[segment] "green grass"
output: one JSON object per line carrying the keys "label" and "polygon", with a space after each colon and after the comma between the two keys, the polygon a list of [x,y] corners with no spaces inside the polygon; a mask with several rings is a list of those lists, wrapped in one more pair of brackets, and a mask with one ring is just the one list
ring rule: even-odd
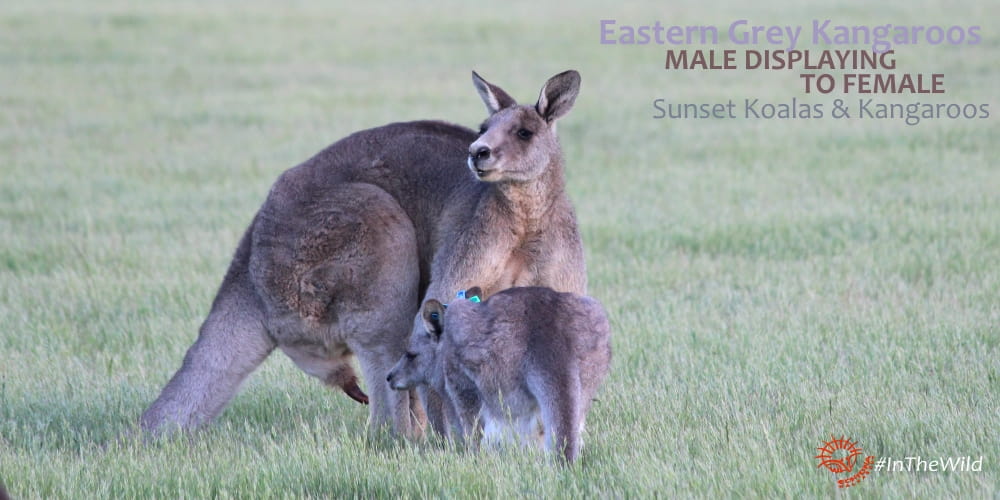
{"label": "green grass", "polygon": [[[569,12],[537,2],[482,6],[455,1],[416,10],[401,2],[356,5],[239,3],[32,2],[16,0],[0,5],[0,477],[16,498],[381,496],[580,497],[991,497],[1000,491],[1000,150],[996,14],[990,2],[850,2],[836,6],[791,7],[769,0],[744,7],[655,2],[627,7],[582,3]],[[533,99],[545,78],[570,67],[583,73],[583,89],[574,111],[560,123],[568,178],[586,244],[591,293],[606,303],[615,333],[613,370],[588,420],[586,445],[579,465],[565,471],[527,453],[475,454],[431,443],[401,443],[366,436],[366,409],[321,386],[278,354],[267,361],[213,426],[191,438],[145,444],[126,438],[192,343],[241,233],[279,173],[351,131],[398,120],[439,117],[475,127],[485,113],[468,77],[472,68],[524,100]],[[994,116],[986,120],[930,120],[912,128],[897,121],[653,121],[653,98],[678,102],[828,100],[838,96],[805,98],[795,72],[664,72],[661,47],[601,47],[596,20],[725,25],[742,17],[757,23],[802,24],[827,16],[840,23],[982,24],[983,44],[960,48],[920,45],[899,50],[899,71],[946,73],[946,96],[885,98],[885,102],[987,102]],[[982,473],[876,473],[847,492],[836,490],[830,474],[816,468],[815,449],[832,434],[855,438],[869,455],[984,456]]]}

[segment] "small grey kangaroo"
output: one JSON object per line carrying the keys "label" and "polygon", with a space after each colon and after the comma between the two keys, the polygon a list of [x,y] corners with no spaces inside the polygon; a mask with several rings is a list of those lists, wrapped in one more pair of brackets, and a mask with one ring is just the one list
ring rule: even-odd
{"label": "small grey kangaroo", "polygon": [[495,441],[511,427],[528,443],[535,437],[536,422],[541,419],[546,451],[557,452],[568,462],[573,462],[579,454],[585,419],[598,388],[607,376],[611,357],[610,328],[603,306],[593,298],[570,293],[560,293],[544,287],[517,287],[498,292],[483,302],[478,302],[481,292],[477,287],[465,292],[466,299],[457,299],[446,306],[435,300],[428,300],[421,309],[425,332],[411,338],[408,350],[388,375],[387,380],[395,390],[408,390],[419,384],[429,384],[448,395],[449,417],[461,423],[453,429],[458,436],[471,437],[477,429],[477,418],[482,418],[486,442]]}
{"label": "small grey kangaroo", "polygon": [[[534,105],[518,105],[506,92],[473,73],[473,82],[490,114],[478,131],[438,121],[396,123],[351,134],[280,176],[242,238],[204,323],[178,370],[139,420],[143,430],[153,433],[175,428],[194,429],[214,419],[225,407],[251,372],[278,346],[303,370],[361,402],[370,402],[372,428],[390,424],[396,433],[419,436],[428,420],[439,433],[446,430],[441,397],[433,391],[391,391],[384,376],[404,352],[411,332],[423,330],[419,310],[423,299],[446,299],[475,282],[483,285],[487,293],[518,285],[542,285],[561,291],[586,293],[586,274],[582,245],[573,208],[566,194],[562,154],[556,134],[556,121],[570,111],[579,91],[580,77],[576,71],[565,71],[546,81]],[[361,390],[350,361],[356,354],[369,395]]]}

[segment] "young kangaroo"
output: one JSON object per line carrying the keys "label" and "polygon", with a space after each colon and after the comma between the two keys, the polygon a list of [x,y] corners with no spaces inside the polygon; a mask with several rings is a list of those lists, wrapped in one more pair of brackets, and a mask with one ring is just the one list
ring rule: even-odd
{"label": "young kangaroo", "polygon": [[597,389],[607,375],[611,354],[609,324],[604,310],[598,301],[589,297],[538,287],[520,287],[502,291],[478,304],[479,289],[472,289],[465,295],[472,300],[455,300],[446,307],[432,298],[423,305],[422,316],[426,332],[411,339],[408,351],[387,376],[390,385],[397,390],[410,389],[417,384],[430,384],[445,392],[450,403],[449,418],[455,417],[461,424],[454,430],[464,437],[472,434],[477,417],[482,417],[488,442],[493,440],[513,426],[523,439],[530,440],[538,418],[542,422],[546,450],[559,453],[570,463],[578,456],[585,418]]}
{"label": "young kangaroo", "polygon": [[[520,106],[504,91],[473,73],[474,84],[490,113],[478,135],[471,129],[436,121],[398,123],[354,133],[280,175],[240,243],[210,311],[182,365],[140,420],[143,429],[155,432],[168,427],[194,428],[217,416],[237,391],[240,383],[279,345],[300,367],[363,402],[365,398],[347,361],[357,353],[371,398],[373,423],[393,422],[396,432],[417,433],[425,422],[416,395],[389,391],[384,376],[405,349],[407,335],[423,329],[418,312],[423,299],[446,299],[473,282],[483,284],[487,293],[519,285],[539,285],[582,294],[587,290],[582,246],[573,209],[565,191],[563,161],[554,123],[570,110],[578,93],[580,78],[574,70],[551,77],[534,105]],[[443,433],[446,423],[439,393],[420,390],[433,428]]]}

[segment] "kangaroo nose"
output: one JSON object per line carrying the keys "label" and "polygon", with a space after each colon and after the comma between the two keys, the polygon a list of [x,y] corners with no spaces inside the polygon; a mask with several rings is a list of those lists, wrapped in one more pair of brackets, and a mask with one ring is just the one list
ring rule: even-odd
{"label": "kangaroo nose", "polygon": [[472,156],[475,161],[480,161],[485,160],[490,158],[491,152],[490,148],[486,146],[482,146],[478,148]]}
{"label": "kangaroo nose", "polygon": [[392,382],[393,374],[390,372],[386,377],[386,381],[391,383]]}

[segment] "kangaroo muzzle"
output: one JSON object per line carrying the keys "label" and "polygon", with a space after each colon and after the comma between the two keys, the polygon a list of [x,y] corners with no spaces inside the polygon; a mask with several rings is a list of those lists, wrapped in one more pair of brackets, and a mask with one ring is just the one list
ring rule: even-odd
{"label": "kangaroo muzzle", "polygon": [[489,159],[491,155],[491,151],[489,147],[485,146],[480,146],[482,147],[477,148],[474,153],[470,153],[475,163],[478,163],[485,160]]}
{"label": "kangaroo muzzle", "polygon": [[473,143],[470,147],[468,161],[468,166],[478,178],[482,178],[487,175],[492,170],[487,166],[494,157],[493,150],[488,146],[477,143]]}
{"label": "kangaroo muzzle", "polygon": [[389,372],[386,377],[386,381],[390,388],[396,390],[408,390],[411,386],[404,378],[400,376],[398,366]]}

